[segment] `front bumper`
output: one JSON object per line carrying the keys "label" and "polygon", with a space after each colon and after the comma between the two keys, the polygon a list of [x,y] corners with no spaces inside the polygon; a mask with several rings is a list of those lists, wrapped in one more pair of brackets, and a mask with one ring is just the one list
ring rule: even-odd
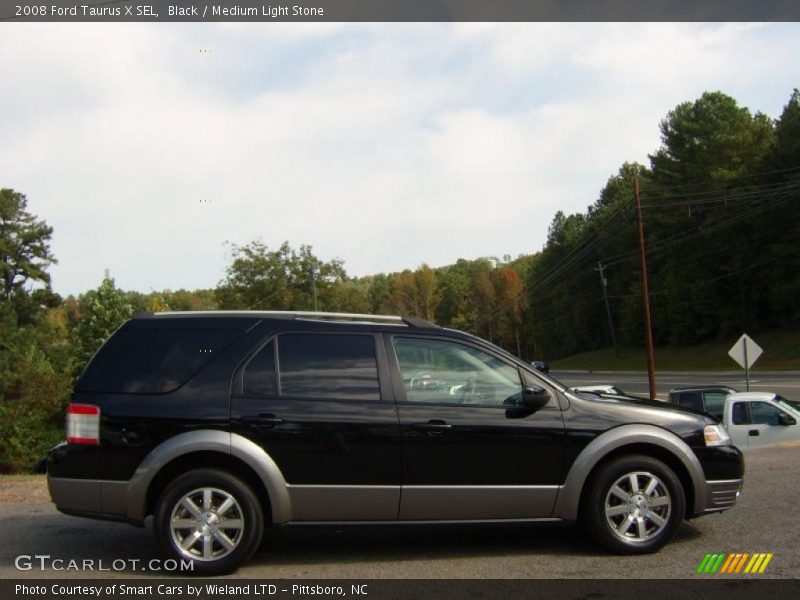
{"label": "front bumper", "polygon": [[726,510],[734,506],[739,498],[743,481],[742,479],[734,479],[730,480],[723,480],[707,481],[706,500],[706,507],[703,513],[718,512]]}

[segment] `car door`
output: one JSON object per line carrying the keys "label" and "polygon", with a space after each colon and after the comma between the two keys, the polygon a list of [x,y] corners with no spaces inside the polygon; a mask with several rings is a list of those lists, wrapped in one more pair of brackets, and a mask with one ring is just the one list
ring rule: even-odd
{"label": "car door", "polygon": [[399,518],[406,520],[508,519],[546,517],[551,515],[559,484],[563,482],[562,454],[565,441],[565,429],[555,390],[551,388],[551,401],[544,407],[532,413],[520,406],[524,385],[547,387],[540,379],[487,349],[465,341],[429,336],[387,335],[387,352],[401,426],[403,445],[403,483]]}
{"label": "car door", "polygon": [[750,402],[746,401],[736,401],[730,403],[730,422],[727,426],[728,432],[731,438],[731,443],[735,446],[743,450],[749,448],[749,438],[751,434],[755,436],[758,432],[751,427]]}
{"label": "car door", "polygon": [[269,338],[245,364],[235,380],[231,404],[231,428],[258,444],[273,458],[288,484],[294,521],[341,520],[395,520],[398,514],[401,478],[401,454],[399,422],[388,379],[382,345],[376,345],[377,337],[371,333],[287,332]]}
{"label": "car door", "polygon": [[761,446],[800,438],[800,429],[794,416],[779,407],[774,403],[766,401],[752,401],[750,405],[751,423],[748,435],[749,448]]}
{"label": "car door", "polygon": [[732,424],[730,432],[733,444],[741,448],[754,448],[783,441],[800,439],[800,426],[795,415],[789,413],[771,402],[754,400],[755,401],[738,401],[733,404],[732,411]]}

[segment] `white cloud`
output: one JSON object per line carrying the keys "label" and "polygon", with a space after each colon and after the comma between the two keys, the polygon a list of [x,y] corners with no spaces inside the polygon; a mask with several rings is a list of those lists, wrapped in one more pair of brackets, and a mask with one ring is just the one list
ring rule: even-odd
{"label": "white cloud", "polygon": [[624,160],[643,160],[658,144],[658,122],[672,106],[712,88],[731,92],[742,104],[773,111],[785,102],[800,73],[792,57],[798,26],[619,24],[175,25],[11,25],[0,40],[0,55],[16,57],[0,64],[4,92],[0,97],[0,184],[28,193],[31,209],[55,227],[53,249],[61,264],[52,268],[55,290],[68,294],[96,286],[107,266],[124,288],[211,287],[224,275],[224,239],[241,244],[260,236],[269,245],[310,243],[322,258],[340,257],[355,275],[413,267],[423,261],[439,266],[463,257],[531,252],[540,248],[555,209],[583,210]]}

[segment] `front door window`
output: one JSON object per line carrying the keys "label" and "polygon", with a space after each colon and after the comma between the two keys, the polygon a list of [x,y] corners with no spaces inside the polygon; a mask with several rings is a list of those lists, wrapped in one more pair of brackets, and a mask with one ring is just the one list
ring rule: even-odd
{"label": "front door window", "polygon": [[407,401],[413,403],[442,404],[463,404],[487,406],[514,406],[521,402],[522,386],[518,370],[491,355],[466,345],[450,341],[399,337],[393,339]]}

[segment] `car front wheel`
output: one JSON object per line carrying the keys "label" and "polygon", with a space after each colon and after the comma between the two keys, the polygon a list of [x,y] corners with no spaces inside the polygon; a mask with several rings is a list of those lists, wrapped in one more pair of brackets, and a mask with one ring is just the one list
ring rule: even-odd
{"label": "car front wheel", "polygon": [[614,460],[601,468],[591,483],[583,505],[583,518],[587,528],[597,542],[613,552],[623,554],[643,554],[657,551],[673,537],[682,523],[685,512],[685,495],[680,480],[666,464],[649,456],[626,456]]}

